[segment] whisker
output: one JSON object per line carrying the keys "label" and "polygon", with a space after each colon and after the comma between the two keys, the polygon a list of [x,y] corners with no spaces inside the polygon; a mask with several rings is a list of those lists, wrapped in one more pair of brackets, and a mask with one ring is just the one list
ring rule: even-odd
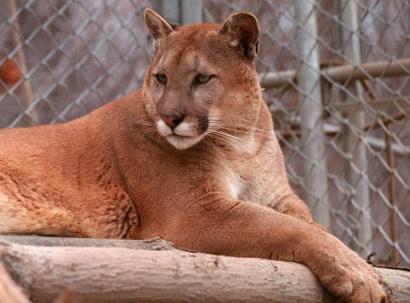
{"label": "whisker", "polygon": [[231,130],[234,131],[241,131],[237,129],[232,128],[234,127],[245,128],[243,129],[251,130],[257,132],[264,133],[268,133],[271,131],[255,127],[237,123],[233,122],[232,124],[230,121],[229,126],[226,126],[227,123],[224,123],[220,121],[210,121],[210,123],[216,126],[220,126]]}
{"label": "whisker", "polygon": [[234,142],[244,145],[242,144],[246,144],[246,141],[242,139],[232,135],[228,134],[224,132],[214,131],[213,131],[209,134],[213,134],[220,137],[221,138],[228,139],[224,141],[230,143],[229,139],[231,140],[236,141]]}
{"label": "whisker", "polygon": [[227,145],[231,145],[233,144],[232,141],[229,141],[217,136],[209,135],[208,138],[211,138],[217,140],[219,142],[223,143]]}
{"label": "whisker", "polygon": [[245,140],[241,138],[240,138],[228,133],[219,131],[220,130],[213,130],[213,133],[217,134],[230,138],[239,140],[245,142]]}

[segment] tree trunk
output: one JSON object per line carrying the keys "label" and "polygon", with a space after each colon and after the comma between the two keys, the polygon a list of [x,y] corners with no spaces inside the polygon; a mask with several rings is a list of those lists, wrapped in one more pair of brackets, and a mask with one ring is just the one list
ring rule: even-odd
{"label": "tree trunk", "polygon": [[[237,258],[182,251],[174,249],[157,251],[145,249],[148,242],[132,240],[134,249],[115,247],[54,247],[22,245],[3,242],[0,245],[0,258],[13,279],[20,285],[33,302],[51,302],[64,290],[68,288],[75,292],[79,302],[245,302],[286,302],[329,303],[335,301],[320,285],[311,272],[303,265],[292,263],[249,258]],[[392,302],[399,303],[410,302],[410,272],[390,269],[378,269],[392,293]],[[73,246],[85,246],[86,242],[94,243],[100,240],[90,240],[80,239],[81,245]],[[144,249],[139,249],[137,243],[143,243]],[[73,245],[78,239],[71,239]],[[166,249],[171,247],[166,243]],[[157,244],[162,242],[156,239]]]}

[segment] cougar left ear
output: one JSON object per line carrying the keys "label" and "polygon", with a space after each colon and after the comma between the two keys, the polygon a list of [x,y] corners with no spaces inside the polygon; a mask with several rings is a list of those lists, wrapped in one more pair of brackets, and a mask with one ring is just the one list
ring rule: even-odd
{"label": "cougar left ear", "polygon": [[154,40],[154,49],[155,51],[158,47],[159,41],[169,35],[174,29],[167,21],[154,11],[148,8],[144,10],[144,20],[147,27],[150,33]]}
{"label": "cougar left ear", "polygon": [[222,35],[228,36],[230,45],[235,48],[246,58],[253,60],[256,56],[258,49],[259,40],[260,32],[258,22],[256,17],[252,14],[243,12],[239,12],[232,15],[227,18],[223,24],[219,32]]}

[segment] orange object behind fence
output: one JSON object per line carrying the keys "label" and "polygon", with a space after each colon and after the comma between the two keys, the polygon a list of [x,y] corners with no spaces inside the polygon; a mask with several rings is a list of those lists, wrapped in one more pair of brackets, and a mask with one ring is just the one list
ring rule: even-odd
{"label": "orange object behind fence", "polygon": [[12,86],[17,83],[21,76],[21,74],[15,62],[14,61],[10,59],[6,59],[0,67],[0,80],[4,82],[7,86]]}

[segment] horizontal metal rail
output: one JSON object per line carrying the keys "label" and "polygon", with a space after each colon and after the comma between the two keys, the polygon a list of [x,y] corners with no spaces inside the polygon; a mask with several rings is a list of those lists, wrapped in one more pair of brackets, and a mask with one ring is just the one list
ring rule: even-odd
{"label": "horizontal metal rail", "polygon": [[[356,66],[349,64],[324,68],[320,71],[322,78],[340,83],[344,83],[356,80],[362,80],[380,77],[393,77],[410,75],[410,57],[393,61],[381,61],[366,63]],[[297,83],[297,71],[293,70],[285,70],[287,71],[271,72],[261,76],[260,80],[262,88],[272,88]]]}
{"label": "horizontal metal rail", "polygon": [[[323,110],[326,111],[337,111],[343,113],[347,113],[361,109],[365,109],[369,111],[390,110],[395,110],[399,113],[403,114],[400,116],[406,116],[410,111],[410,96],[394,96],[396,97],[391,97],[375,99],[368,99],[364,102],[359,104],[357,102],[349,101],[345,102],[339,101],[335,101],[330,104],[326,105]],[[286,110],[288,114],[293,114],[297,113],[298,109],[297,104],[291,104],[286,106]],[[273,106],[270,106],[270,110],[272,113],[283,112],[285,109]],[[399,120],[392,117],[391,116],[391,120]]]}
{"label": "horizontal metal rail", "polygon": [[364,105],[369,106],[374,110],[378,110],[397,109],[402,111],[406,111],[410,110],[410,96],[395,96],[397,97],[383,98],[372,100],[367,100],[364,104],[350,101],[346,102],[342,102],[340,101],[332,103],[330,106],[338,111],[345,113],[355,111],[359,109],[363,109]]}

